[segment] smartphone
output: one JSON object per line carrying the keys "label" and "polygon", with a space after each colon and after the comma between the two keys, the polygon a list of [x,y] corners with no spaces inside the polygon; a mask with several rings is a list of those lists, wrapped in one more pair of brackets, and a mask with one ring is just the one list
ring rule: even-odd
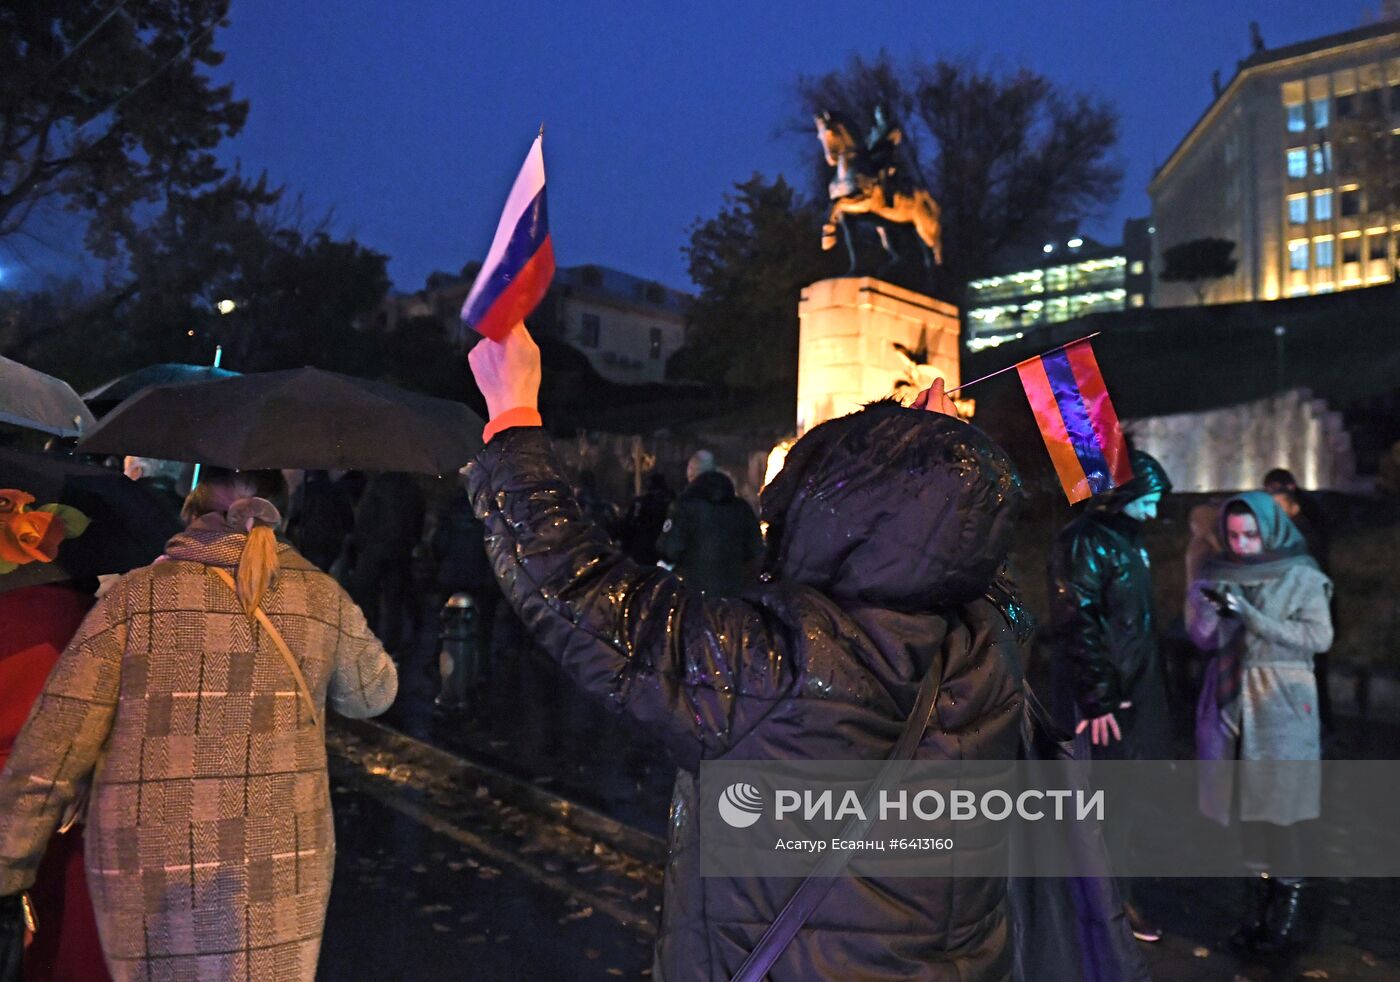
{"label": "smartphone", "polygon": [[1214,605],[1222,616],[1233,616],[1233,612],[1228,605],[1227,598],[1219,591],[1209,587],[1202,587],[1200,592]]}

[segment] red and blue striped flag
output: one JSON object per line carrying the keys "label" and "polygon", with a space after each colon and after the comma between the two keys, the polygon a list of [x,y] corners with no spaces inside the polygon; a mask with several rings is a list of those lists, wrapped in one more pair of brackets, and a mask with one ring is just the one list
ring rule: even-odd
{"label": "red and blue striped flag", "polygon": [[555,271],[555,259],[548,226],[541,132],[534,141],[509,194],[487,257],[463,305],[460,318],[470,327],[485,337],[499,341],[531,312],[545,296]]}
{"label": "red and blue striped flag", "polygon": [[1017,364],[1017,370],[1058,476],[1071,504],[1122,485],[1133,478],[1127,446],[1115,411],[1088,338]]}

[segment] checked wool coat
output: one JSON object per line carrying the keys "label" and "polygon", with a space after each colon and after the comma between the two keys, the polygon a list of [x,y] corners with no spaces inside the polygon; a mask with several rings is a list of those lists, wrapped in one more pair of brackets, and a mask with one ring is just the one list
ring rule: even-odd
{"label": "checked wool coat", "polygon": [[[125,575],[90,612],[50,677],[0,778],[0,896],[29,885],[45,844],[86,779],[93,779],[86,837],[87,873],[107,963],[115,980],[249,979],[268,982],[313,980],[332,876],[334,841],[324,742],[275,643],[242,610],[234,594],[210,567],[236,568],[246,536],[197,523],[170,541],[166,560]],[[285,544],[278,545],[281,570],[261,604],[299,661],[316,702],[349,716],[367,717],[387,709],[397,692],[397,671],[359,611],[337,584]]]}

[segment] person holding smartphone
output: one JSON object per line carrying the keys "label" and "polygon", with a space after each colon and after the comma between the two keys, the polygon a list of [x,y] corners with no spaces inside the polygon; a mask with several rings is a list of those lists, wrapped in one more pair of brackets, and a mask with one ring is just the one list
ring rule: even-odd
{"label": "person holding smartphone", "polygon": [[[1211,654],[1197,708],[1196,741],[1200,760],[1315,761],[1320,759],[1319,699],[1313,668],[1313,656],[1330,648],[1334,634],[1328,608],[1333,585],[1310,556],[1303,536],[1269,493],[1256,490],[1233,497],[1223,505],[1220,518],[1221,552],[1205,562],[1188,592],[1187,628],[1196,647]],[[1249,864],[1260,872],[1253,909],[1231,939],[1231,944],[1268,955],[1295,947],[1303,938],[1305,881],[1295,875],[1301,862],[1299,824],[1320,815],[1321,777],[1319,768],[1297,767],[1262,775],[1244,768],[1236,789],[1231,768],[1203,768],[1200,798],[1203,814],[1223,825],[1241,821]]]}

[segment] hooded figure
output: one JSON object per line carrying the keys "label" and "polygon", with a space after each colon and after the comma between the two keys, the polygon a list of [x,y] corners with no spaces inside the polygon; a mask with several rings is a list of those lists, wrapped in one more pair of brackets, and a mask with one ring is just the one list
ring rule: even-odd
{"label": "hooded figure", "polygon": [[[1171,489],[1170,481],[1157,459],[1136,449],[1130,456],[1135,478],[1110,492],[1087,500],[1055,541],[1050,564],[1050,626],[1056,653],[1057,716],[1072,730],[1071,716],[1085,721],[1114,714],[1122,739],[1094,751],[1096,755],[1127,759],[1167,758],[1167,709],[1163,669],[1158,650],[1150,563],[1142,538],[1142,521],[1155,515],[1155,499]],[[1148,500],[1154,506],[1147,515],[1133,505]]]}
{"label": "hooded figure", "polygon": [[[706,759],[883,759],[897,741],[925,674],[938,671],[943,684],[916,759],[1004,759],[1017,755],[1023,701],[1015,606],[993,582],[1007,554],[1023,488],[1010,460],[976,428],[945,416],[883,403],[812,429],[794,448],[761,502],[771,538],[766,582],[740,600],[713,599],[665,570],[634,564],[582,516],[542,429],[519,426],[496,434],[468,471],[468,482],[500,584],[539,642],[582,687],[642,724],[670,749],[680,766],[671,808],[668,863],[654,977],[668,981],[730,979],[799,884],[795,879],[700,877],[700,829],[720,817],[697,807],[695,772]],[[840,878],[768,974],[774,981],[855,978],[990,980],[1008,978],[1012,969],[1005,879]]]}

